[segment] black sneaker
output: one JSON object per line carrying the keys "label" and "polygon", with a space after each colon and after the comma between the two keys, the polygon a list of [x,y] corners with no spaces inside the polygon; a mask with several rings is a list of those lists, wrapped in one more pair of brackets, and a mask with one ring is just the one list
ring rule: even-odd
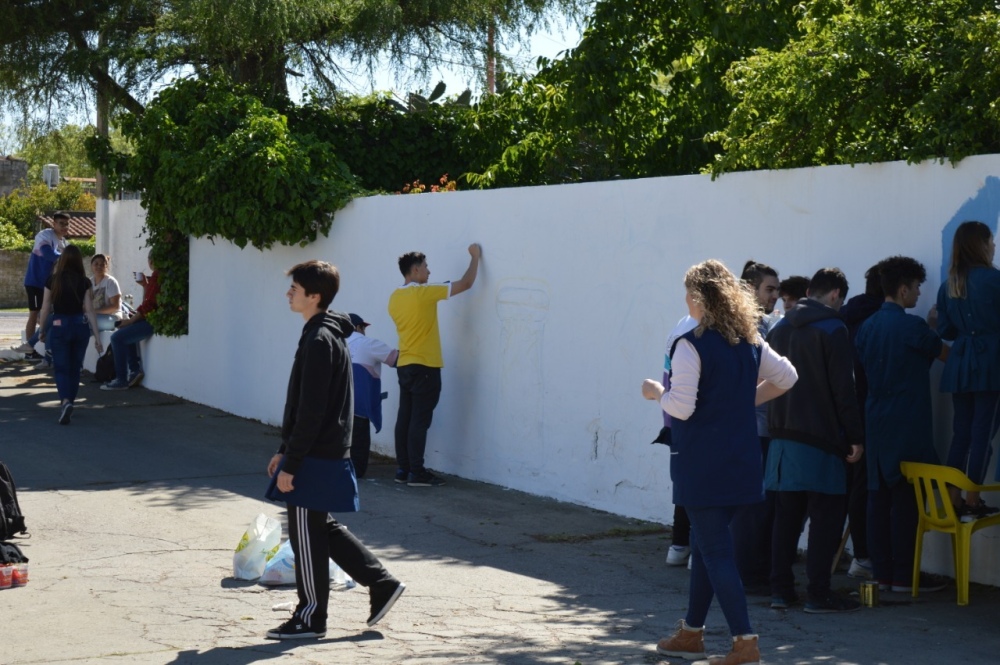
{"label": "black sneaker", "polygon": [[432,473],[425,471],[418,474],[409,473],[407,485],[411,487],[437,487],[445,485],[445,481]]}
{"label": "black sneaker", "polygon": [[800,600],[799,596],[794,591],[785,593],[772,595],[770,603],[770,609],[787,609],[794,605],[798,604]]}
{"label": "black sneaker", "polygon": [[70,424],[71,420],[71,416],[73,409],[73,404],[70,402],[68,402],[63,405],[60,416],[57,422],[61,425],[66,425]]}
{"label": "black sneaker", "polygon": [[405,585],[397,580],[391,580],[374,585],[369,589],[371,612],[366,624],[371,627],[378,623],[389,611],[401,595],[405,589]]}
{"label": "black sneaker", "polygon": [[400,469],[397,469],[395,475],[394,482],[400,484],[406,484],[410,475],[408,471]]}
{"label": "black sneaker", "polygon": [[961,522],[971,522],[983,517],[986,517],[1000,512],[1000,508],[989,506],[980,500],[977,504],[968,504],[963,502],[958,514]]}
{"label": "black sneaker", "polygon": [[814,598],[810,597],[807,601],[804,608],[804,612],[812,614],[823,614],[852,612],[860,609],[861,605],[858,601],[830,592],[826,597],[820,598]]}
{"label": "black sneaker", "polygon": [[297,617],[294,616],[280,626],[267,632],[266,637],[270,639],[282,640],[289,639],[298,639],[321,638],[325,636],[326,632],[325,627],[316,629],[310,627],[304,623]]}

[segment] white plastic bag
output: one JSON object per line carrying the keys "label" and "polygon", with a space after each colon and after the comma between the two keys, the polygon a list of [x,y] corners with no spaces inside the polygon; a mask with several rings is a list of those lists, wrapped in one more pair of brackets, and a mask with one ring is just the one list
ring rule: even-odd
{"label": "white plastic bag", "polygon": [[236,548],[233,558],[234,578],[244,580],[257,580],[263,572],[269,555],[273,555],[277,551],[281,538],[281,526],[278,521],[263,514],[259,514],[243,536]]}
{"label": "white plastic bag", "polygon": [[[259,584],[270,586],[295,585],[295,563],[294,554],[291,548],[290,541],[285,541],[268,559],[263,572],[259,580]],[[329,572],[331,584],[335,589],[340,588],[344,590],[353,588],[357,583],[330,559],[329,564]]]}
{"label": "white plastic bag", "polygon": [[285,541],[279,548],[274,555],[267,560],[264,570],[259,580],[259,584],[273,586],[295,584],[295,570],[294,555],[291,549],[290,541]]}

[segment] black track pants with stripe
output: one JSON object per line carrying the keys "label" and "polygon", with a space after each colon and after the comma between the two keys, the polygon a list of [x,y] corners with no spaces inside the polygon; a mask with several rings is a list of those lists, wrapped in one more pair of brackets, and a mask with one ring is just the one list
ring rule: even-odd
{"label": "black track pants with stripe", "polygon": [[359,584],[365,587],[394,579],[371,552],[344,526],[327,513],[288,505],[288,518],[289,536],[296,563],[295,570],[298,604],[295,614],[301,620],[314,629],[326,627],[330,586],[328,559],[332,560]]}

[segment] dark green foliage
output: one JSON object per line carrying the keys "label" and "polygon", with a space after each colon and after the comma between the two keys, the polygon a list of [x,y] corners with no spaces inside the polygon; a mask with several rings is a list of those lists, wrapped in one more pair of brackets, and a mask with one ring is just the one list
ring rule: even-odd
{"label": "dark green foliage", "polygon": [[161,272],[161,308],[150,320],[160,334],[175,335],[186,333],[188,236],[226,238],[242,248],[249,244],[261,250],[276,244],[306,244],[329,232],[333,214],[361,191],[333,146],[317,137],[306,124],[291,128],[287,118],[241,88],[218,81],[181,80],[161,92],[140,117],[128,116],[122,121],[122,132],[135,146],[135,155],[114,154],[105,143],[93,138],[88,144],[92,158],[111,174],[117,186],[141,192],[154,263]]}
{"label": "dark green foliage", "polygon": [[[475,175],[469,178],[475,185],[537,184],[694,173],[711,161],[718,147],[704,136],[723,127],[734,101],[723,85],[723,77],[731,63],[759,48],[778,48],[796,33],[794,4],[785,0],[654,0],[638,3],[621,0],[604,0],[596,5],[581,43],[562,60],[548,63],[534,79],[512,81],[504,94],[482,101],[468,139]],[[488,138],[479,142],[475,134],[481,132]]]}
{"label": "dark green foliage", "polygon": [[468,107],[457,104],[424,103],[419,110],[411,111],[382,94],[363,98],[343,99],[329,109],[314,103],[288,109],[289,124],[311,128],[317,138],[332,145],[337,155],[347,163],[363,188],[375,191],[399,191],[403,185],[416,179],[426,182],[434,182],[444,173],[459,175],[467,170],[466,161],[461,157],[458,134],[469,113]]}

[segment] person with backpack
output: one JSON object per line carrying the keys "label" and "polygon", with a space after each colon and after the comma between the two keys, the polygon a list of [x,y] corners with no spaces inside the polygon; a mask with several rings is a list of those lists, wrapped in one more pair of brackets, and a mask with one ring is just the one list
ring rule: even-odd
{"label": "person with backpack", "polygon": [[51,327],[42,329],[41,340],[52,349],[57,391],[61,400],[58,424],[69,425],[80,382],[80,376],[89,338],[93,334],[98,355],[103,352],[93,305],[92,283],[85,273],[80,248],[70,244],[62,253],[45,287],[40,318],[44,322],[51,311],[53,316]]}

